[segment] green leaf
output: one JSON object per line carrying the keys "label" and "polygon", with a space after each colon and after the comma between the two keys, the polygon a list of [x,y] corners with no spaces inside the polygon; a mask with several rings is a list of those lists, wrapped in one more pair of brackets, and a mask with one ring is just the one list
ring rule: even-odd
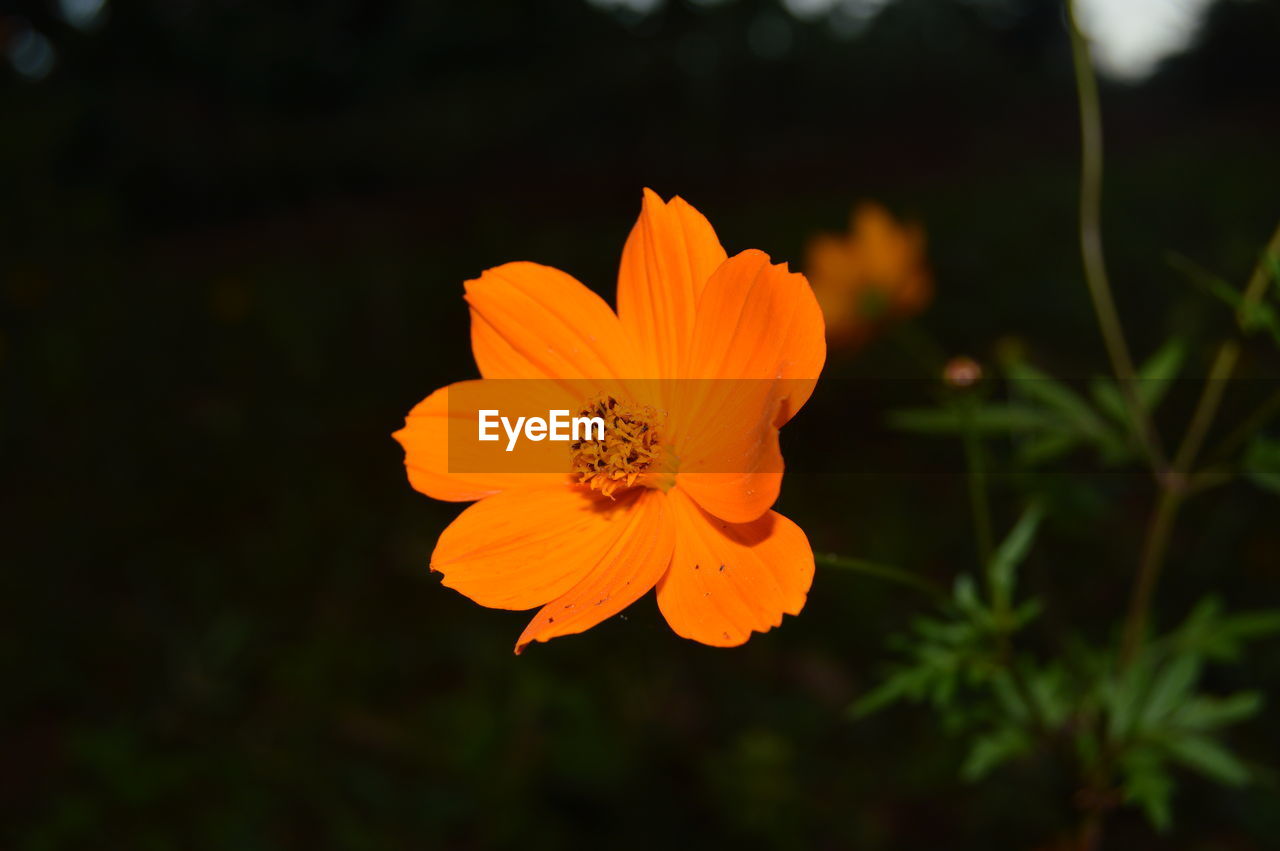
{"label": "green leaf", "polygon": [[1014,683],[1014,673],[1007,668],[1002,668],[991,678],[991,686],[998,703],[1008,717],[1016,722],[1025,723],[1030,717],[1030,708],[1019,692]]}
{"label": "green leaf", "polygon": [[1092,408],[1077,394],[1063,383],[1025,362],[1017,361],[1007,364],[1006,373],[1012,386],[1026,396],[1061,414],[1084,433],[1095,434],[1104,429]]}
{"label": "green leaf", "polygon": [[1280,316],[1271,305],[1261,302],[1251,302],[1243,308],[1243,326],[1246,331],[1252,331],[1262,329],[1269,331],[1275,340],[1280,344]]}
{"label": "green leaf", "polygon": [[1022,463],[1031,466],[1048,462],[1067,454],[1079,446],[1083,440],[1080,434],[1067,431],[1049,432],[1032,437],[1020,443],[1017,448],[1018,456]]}
{"label": "green leaf", "polygon": [[1180,338],[1171,338],[1138,369],[1137,393],[1147,411],[1153,411],[1163,399],[1172,383],[1176,379],[1186,357],[1187,349],[1185,341]]}
{"label": "green leaf", "polygon": [[1102,695],[1107,716],[1107,737],[1111,743],[1120,743],[1129,740],[1134,732],[1144,706],[1154,672],[1151,655],[1147,653],[1139,657],[1112,678],[1108,678],[1104,683]]}
{"label": "green leaf", "polygon": [[1024,731],[1016,727],[1007,727],[977,737],[974,742],[961,770],[962,778],[971,782],[981,779],[998,766],[1015,758],[1028,754],[1032,749],[1032,740]]}
{"label": "green leaf", "polygon": [[1027,678],[1030,693],[1045,724],[1051,728],[1057,728],[1064,724],[1073,709],[1073,701],[1064,670],[1056,664],[1039,671],[1030,673]]}
{"label": "green leaf", "polygon": [[1238,658],[1247,642],[1280,631],[1280,610],[1261,610],[1225,616],[1220,615],[1222,605],[1216,600],[1211,598],[1201,602],[1186,620],[1168,639],[1177,652],[1199,654],[1205,657],[1221,661],[1233,661]]}
{"label": "green leaf", "polygon": [[1189,698],[1198,679],[1200,671],[1200,661],[1196,655],[1181,655],[1175,657],[1165,665],[1154,678],[1138,723],[1140,728],[1154,727],[1170,715]]}
{"label": "green leaf", "polygon": [[990,619],[979,597],[976,584],[972,576],[968,574],[960,574],[955,580],[953,596],[956,605],[960,612],[976,622],[984,622]]}
{"label": "green leaf", "polygon": [[[1238,311],[1244,306],[1243,294],[1220,277],[1210,272],[1187,258],[1173,254],[1169,259],[1171,265],[1183,272],[1191,282]],[[1280,344],[1280,319],[1270,305],[1263,302],[1256,302],[1245,309],[1242,323],[1245,330],[1250,331],[1265,327]]]}
{"label": "green leaf", "polygon": [[1109,378],[1096,377],[1090,381],[1090,390],[1095,403],[1100,410],[1112,417],[1115,422],[1127,428],[1131,428],[1131,419],[1121,391],[1115,381]]}
{"label": "green leaf", "polygon": [[1044,607],[1042,601],[1037,598],[1032,598],[1025,601],[1016,608],[1012,614],[1012,625],[1015,629],[1019,629],[1039,616],[1042,612]]}
{"label": "green leaf", "polygon": [[997,608],[1008,605],[1013,597],[1016,569],[1026,557],[1033,543],[1044,512],[1038,503],[1033,503],[1023,513],[1018,521],[993,554],[988,570],[993,593],[997,601]]}
{"label": "green leaf", "polygon": [[[1139,402],[1146,411],[1151,412],[1157,408],[1176,379],[1187,355],[1187,344],[1180,338],[1171,338],[1141,365],[1137,372],[1135,389]],[[1129,407],[1119,386],[1112,378],[1096,377],[1090,383],[1091,396],[1099,409],[1132,436],[1136,436],[1136,429],[1129,411]]]}
{"label": "green leaf", "polygon": [[1245,330],[1250,332],[1263,328],[1267,329],[1280,343],[1280,320],[1272,307],[1266,303],[1256,302],[1245,305],[1242,293],[1221,279],[1211,276],[1201,281],[1207,290],[1236,310],[1243,310],[1242,323]]}
{"label": "green leaf", "polygon": [[890,427],[918,434],[960,434],[971,428],[981,434],[1003,435],[1038,431],[1056,424],[1054,419],[1038,409],[1020,405],[988,405],[975,408],[968,412],[946,408],[903,409],[891,412],[885,417]]}
{"label": "green leaf", "polygon": [[863,718],[903,699],[918,699],[928,679],[928,672],[918,668],[904,668],[891,675],[888,679],[858,700],[849,708],[850,715],[854,718]]}
{"label": "green leaf", "polygon": [[968,622],[941,621],[933,618],[920,617],[912,622],[913,629],[921,636],[937,643],[957,646],[973,640],[976,636],[973,625]]}
{"label": "green leaf", "polygon": [[1183,703],[1175,712],[1170,720],[1179,727],[1196,730],[1206,730],[1228,725],[1255,716],[1262,706],[1262,696],[1254,692],[1242,692],[1223,698],[1204,696],[1197,696]]}
{"label": "green leaf", "polygon": [[1280,493],[1280,440],[1274,440],[1258,434],[1252,441],[1243,458],[1243,468],[1247,476],[1258,486],[1276,493]]}
{"label": "green leaf", "polygon": [[1173,738],[1163,744],[1171,758],[1204,775],[1227,785],[1239,786],[1249,781],[1250,774],[1246,766],[1226,749],[1213,740],[1204,736],[1191,735]]}
{"label": "green leaf", "polygon": [[1127,801],[1140,805],[1152,825],[1157,831],[1164,832],[1172,825],[1171,800],[1174,787],[1173,781],[1157,755],[1147,750],[1136,750],[1122,759],[1124,775],[1123,789]]}

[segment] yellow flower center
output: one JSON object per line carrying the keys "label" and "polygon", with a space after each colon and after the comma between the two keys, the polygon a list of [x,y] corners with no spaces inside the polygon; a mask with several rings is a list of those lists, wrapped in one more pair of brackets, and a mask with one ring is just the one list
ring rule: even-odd
{"label": "yellow flower center", "polygon": [[594,439],[598,431],[588,428],[589,439],[576,440],[571,445],[572,456],[571,473],[578,481],[611,497],[615,491],[635,485],[659,486],[653,475],[659,471],[661,448],[659,427],[662,416],[655,408],[626,403],[606,393],[586,402],[579,415],[583,417],[599,417],[604,423],[603,439]]}

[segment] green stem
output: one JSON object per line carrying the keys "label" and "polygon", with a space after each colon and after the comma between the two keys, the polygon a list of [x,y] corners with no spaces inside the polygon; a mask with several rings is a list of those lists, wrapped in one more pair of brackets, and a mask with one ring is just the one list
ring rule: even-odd
{"label": "green stem", "polygon": [[1209,458],[1214,461],[1219,461],[1231,455],[1238,449],[1256,432],[1265,426],[1280,410],[1280,390],[1277,390],[1223,439],[1222,443],[1209,454]]}
{"label": "green stem", "polygon": [[844,557],[831,553],[815,555],[815,563],[820,566],[853,572],[893,582],[914,588],[937,598],[942,598],[946,596],[941,588],[927,579],[900,568],[860,559]]}
{"label": "green stem", "polygon": [[1271,277],[1271,270],[1268,263],[1270,257],[1280,256],[1280,225],[1278,225],[1254,269],[1246,289],[1237,314],[1238,321],[1243,328],[1247,323],[1247,318],[1253,307],[1262,299],[1265,294],[1267,284]]}
{"label": "green stem", "polygon": [[1168,541],[1182,502],[1182,491],[1164,486],[1160,491],[1155,512],[1152,516],[1144,542],[1137,580],[1134,586],[1123,630],[1120,656],[1121,664],[1126,665],[1134,660],[1145,634],[1150,603],[1163,563]]}
{"label": "green stem", "polygon": [[976,402],[972,396],[966,394],[958,401],[964,425],[963,436],[969,496],[973,518],[978,565],[986,570],[992,562],[993,546],[992,524],[987,484],[985,457],[982,444],[974,423]]}
{"label": "green stem", "polygon": [[1228,468],[1212,467],[1196,472],[1187,479],[1186,494],[1189,497],[1229,483],[1235,476],[1235,471]]}
{"label": "green stem", "polygon": [[1078,24],[1075,6],[1073,1],[1069,6],[1070,32],[1081,119],[1082,165],[1080,192],[1080,239],[1085,278],[1107,351],[1143,450],[1152,469],[1158,475],[1165,465],[1158,437],[1137,391],[1136,372],[1110,288],[1103,255],[1100,222],[1103,151],[1100,106],[1096,79],[1093,74],[1087,42]]}
{"label": "green stem", "polygon": [[1228,340],[1221,345],[1216,356],[1190,424],[1174,460],[1173,469],[1175,474],[1183,476],[1189,475],[1218,410],[1223,394],[1240,354],[1240,347],[1234,340]]}
{"label": "green stem", "polygon": [[1240,350],[1236,342],[1229,340],[1221,345],[1206,381],[1190,423],[1176,454],[1171,470],[1162,480],[1156,508],[1149,526],[1123,632],[1120,659],[1126,665],[1133,661],[1144,638],[1150,605],[1164,561],[1169,539],[1180,508],[1188,492],[1193,465],[1216,416],[1227,383],[1235,366]]}

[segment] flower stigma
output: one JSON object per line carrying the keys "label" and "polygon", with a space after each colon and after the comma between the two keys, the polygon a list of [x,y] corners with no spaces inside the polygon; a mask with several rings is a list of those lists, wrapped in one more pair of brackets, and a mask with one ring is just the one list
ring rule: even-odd
{"label": "flower stigma", "polygon": [[571,443],[571,473],[580,484],[585,484],[611,498],[616,491],[639,484],[666,490],[672,483],[671,476],[660,476],[662,450],[660,427],[664,415],[651,406],[631,404],[608,394],[602,394],[585,403],[579,415],[583,417],[600,417],[604,422],[603,438],[591,440],[591,430],[587,430],[587,437]]}

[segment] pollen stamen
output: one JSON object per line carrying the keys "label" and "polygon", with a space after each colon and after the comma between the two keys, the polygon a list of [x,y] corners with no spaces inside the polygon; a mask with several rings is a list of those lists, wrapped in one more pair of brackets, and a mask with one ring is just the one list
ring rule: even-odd
{"label": "pollen stamen", "polygon": [[611,498],[617,490],[645,483],[646,476],[655,472],[660,456],[659,423],[661,416],[655,408],[623,402],[608,394],[602,394],[585,404],[578,416],[602,418],[604,425],[603,439],[583,439],[572,442],[571,474],[579,481]]}

